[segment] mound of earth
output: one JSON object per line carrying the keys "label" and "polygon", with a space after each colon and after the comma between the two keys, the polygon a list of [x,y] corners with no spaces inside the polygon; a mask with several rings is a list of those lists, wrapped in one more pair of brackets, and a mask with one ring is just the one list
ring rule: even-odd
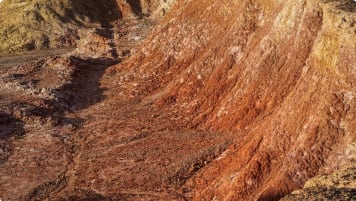
{"label": "mound of earth", "polygon": [[[223,0],[178,0],[151,31],[152,22],[146,18],[146,13],[162,14],[171,1],[128,1],[115,1],[117,11],[98,15],[86,18],[87,13],[68,17],[69,24],[99,23],[92,32],[78,33],[81,39],[76,50],[65,54],[23,63],[12,63],[1,69],[0,86],[0,198],[7,200],[222,200],[230,201],[263,200],[296,199],[354,199],[354,165],[343,167],[356,159],[356,26],[356,3],[351,0],[334,1],[318,0],[243,0],[239,1]],[[77,10],[81,7],[69,4],[70,12]],[[86,9],[105,9],[103,4]]]}
{"label": "mound of earth", "polygon": [[140,1],[130,0],[109,0],[105,1],[95,0],[64,0],[60,1],[52,0],[47,1],[41,0],[4,0],[0,5],[0,53],[8,53],[48,48],[69,47],[75,46],[78,38],[78,29],[88,27],[110,26],[110,23],[120,18],[137,17],[144,15],[153,15],[156,17],[163,15],[165,10],[170,6],[173,1],[166,1],[161,4],[160,1],[152,1],[144,0]]}
{"label": "mound of earth", "polygon": [[273,0],[245,1],[218,1],[208,0],[203,2],[197,1],[178,2],[172,10],[148,39],[141,51],[113,70],[119,75],[125,74],[126,82],[117,82],[117,87],[126,88],[128,92],[133,90],[129,87],[135,82],[135,91],[142,97],[141,104],[159,108],[169,108],[179,125],[185,128],[222,132],[233,132],[235,136],[233,143],[219,158],[206,165],[186,180],[181,186],[185,196],[192,200],[277,200],[294,189],[302,187],[307,180],[315,175],[329,172],[355,157],[355,132],[356,120],[355,87],[356,77],[355,70],[356,52],[355,1],[277,1]]}

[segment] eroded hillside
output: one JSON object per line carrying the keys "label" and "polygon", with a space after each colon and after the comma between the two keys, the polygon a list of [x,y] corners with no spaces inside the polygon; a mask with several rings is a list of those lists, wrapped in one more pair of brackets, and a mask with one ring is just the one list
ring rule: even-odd
{"label": "eroded hillside", "polygon": [[[277,200],[305,185],[305,189],[296,191],[284,200],[301,200],[318,198],[353,199],[355,178],[354,173],[356,154],[356,86],[356,2],[349,0],[336,1],[314,0],[256,0],[233,1],[229,0],[177,0],[170,10],[150,32],[153,22],[146,18],[147,13],[165,14],[172,1],[128,1],[115,1],[118,11],[109,15],[115,16],[108,29],[98,26],[93,32],[80,32],[80,39],[75,50],[66,54],[24,64],[12,64],[2,70],[0,93],[1,97],[0,130],[0,197],[9,200],[257,200]],[[320,176],[308,182],[314,176],[333,173],[329,176]],[[98,20],[105,25],[106,19]]]}
{"label": "eroded hillside", "polygon": [[58,1],[52,0],[48,1],[40,0],[29,1],[15,0],[5,0],[0,5],[0,53],[8,53],[32,50],[37,49],[43,49],[63,47],[74,47],[79,38],[78,31],[82,29],[98,27],[110,27],[113,22],[122,18],[138,18],[151,15],[157,18],[165,14],[165,10],[167,10],[173,1],[165,1],[161,4],[160,1],[153,1],[141,0],[143,1],[111,0],[104,1],[96,0],[66,0]]}
{"label": "eroded hillside", "polygon": [[179,122],[185,122],[186,127],[200,130],[233,131],[237,137],[231,147],[224,152],[223,157],[213,161],[199,171],[184,184],[192,200],[274,200],[303,185],[307,179],[317,174],[331,171],[355,156],[355,58],[355,3],[351,1],[335,1],[331,2],[313,1],[222,1],[218,3],[214,1],[185,1],[180,3],[158,27],[148,40],[141,52],[117,68],[118,72],[131,72],[131,82],[144,81],[137,84],[137,90],[148,96],[142,99],[142,104],[151,104],[157,107],[167,106],[174,112]]}

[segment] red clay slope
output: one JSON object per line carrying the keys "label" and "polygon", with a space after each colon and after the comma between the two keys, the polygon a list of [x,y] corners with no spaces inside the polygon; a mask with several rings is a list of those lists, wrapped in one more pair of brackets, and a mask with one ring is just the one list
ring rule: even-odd
{"label": "red clay slope", "polygon": [[[112,49],[128,48],[129,52],[139,44],[140,38],[144,38],[150,23],[145,20],[120,20],[113,29],[96,29],[96,33],[83,38],[84,50],[96,53],[99,57],[90,58],[86,51],[55,58],[3,69],[0,88],[0,147],[2,151],[0,155],[0,199],[9,200],[146,200],[232,200],[277,200],[295,189],[302,187],[306,180],[318,174],[331,172],[356,157],[356,107],[355,102],[356,64],[356,7],[354,1],[282,0],[220,0],[178,0],[169,13],[153,31],[135,55],[115,66],[111,66],[116,60],[107,56]],[[112,44],[104,43],[113,39]]]}
{"label": "red clay slope", "polygon": [[307,179],[317,174],[331,171],[340,166],[349,159],[355,158],[356,104],[355,106],[356,62],[355,5],[352,1],[324,2],[314,0],[310,1],[247,0],[237,1],[224,0],[184,1],[180,0],[146,42],[141,51],[112,71],[125,72],[130,82],[139,82],[135,85],[140,95],[148,95],[140,101],[142,105],[152,104],[156,107],[167,107],[179,117],[178,123],[183,122],[185,126],[194,129],[216,131],[233,131],[237,140],[223,155],[198,171],[184,186],[186,196],[194,200],[275,200],[295,189],[301,187]]}

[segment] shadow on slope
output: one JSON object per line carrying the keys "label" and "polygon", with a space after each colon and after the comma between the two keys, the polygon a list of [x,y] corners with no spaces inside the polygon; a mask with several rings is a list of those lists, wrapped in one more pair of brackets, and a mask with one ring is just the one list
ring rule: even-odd
{"label": "shadow on slope", "polygon": [[7,160],[13,151],[13,146],[10,139],[19,137],[23,135],[25,131],[24,128],[24,123],[20,120],[10,115],[5,113],[2,111],[0,111],[0,165],[4,164]]}
{"label": "shadow on slope", "polygon": [[64,86],[58,90],[61,94],[70,92],[72,94],[68,98],[67,102],[72,105],[74,110],[79,110],[84,109],[99,102],[104,99],[103,93],[105,89],[100,87],[100,80],[105,71],[108,67],[118,63],[119,61],[115,59],[103,58],[99,58],[95,59],[93,58],[83,59],[76,57],[71,56],[70,59],[71,65],[75,65],[76,69],[73,74],[72,82]]}
{"label": "shadow on slope", "polygon": [[140,1],[138,0],[131,0],[127,1],[129,4],[133,12],[137,15],[141,15],[142,13],[142,6]]}

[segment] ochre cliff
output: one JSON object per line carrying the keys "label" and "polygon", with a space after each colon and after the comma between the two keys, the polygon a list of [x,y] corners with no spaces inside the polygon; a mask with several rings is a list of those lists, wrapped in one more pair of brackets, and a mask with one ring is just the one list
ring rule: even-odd
{"label": "ochre cliff", "polygon": [[203,168],[187,181],[184,186],[193,200],[275,200],[295,189],[302,186],[307,179],[317,174],[331,171],[355,156],[355,111],[355,70],[356,52],[355,3],[351,1],[273,1],[269,0],[249,1],[179,1],[143,46],[142,51],[116,69],[120,72],[131,71],[131,79],[140,81],[136,89],[148,97],[143,98],[141,104],[152,104],[158,107],[168,107],[187,127],[202,130],[233,131],[236,136],[234,144],[219,158]]}
{"label": "ochre cliff", "polygon": [[[239,0],[180,0],[174,1],[114,1],[117,9],[106,18],[89,21],[89,25],[97,24],[93,32],[79,32],[84,40],[78,42],[78,48],[73,52],[24,64],[8,64],[7,68],[0,69],[0,198],[7,200],[209,200],[217,201],[278,200],[305,185],[305,191],[299,190],[283,199],[307,199],[311,189],[318,193],[325,187],[333,192],[345,190],[337,183],[327,184],[336,175],[344,175],[340,182],[349,188],[344,192],[350,197],[354,191],[354,172],[356,153],[356,3],[351,0]],[[308,182],[309,178],[334,172],[331,176],[322,176]],[[105,5],[97,5],[83,10],[100,9]],[[151,32],[147,31],[154,23],[158,23]],[[146,20],[147,12],[155,21]]]}

